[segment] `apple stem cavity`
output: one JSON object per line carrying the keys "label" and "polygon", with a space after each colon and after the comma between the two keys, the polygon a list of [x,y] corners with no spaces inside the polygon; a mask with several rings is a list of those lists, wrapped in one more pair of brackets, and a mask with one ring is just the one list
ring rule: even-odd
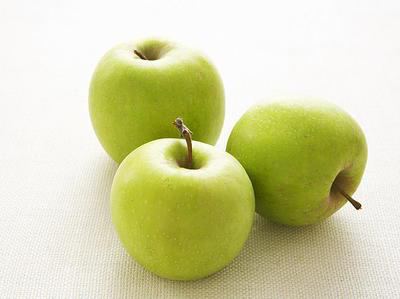
{"label": "apple stem cavity", "polygon": [[187,160],[187,168],[191,169],[193,168],[192,145],[192,133],[189,128],[185,125],[182,119],[178,117],[173,123],[173,125],[177,128],[181,135],[181,137],[185,138],[187,146],[188,153]]}
{"label": "apple stem cavity", "polygon": [[135,49],[134,52],[137,56],[143,60],[148,60],[148,59],[144,54],[139,51]]}
{"label": "apple stem cavity", "polygon": [[362,208],[362,207],[361,203],[352,198],[352,197],[335,184],[335,187],[339,192],[342,195],[351,203],[356,210],[358,210]]}

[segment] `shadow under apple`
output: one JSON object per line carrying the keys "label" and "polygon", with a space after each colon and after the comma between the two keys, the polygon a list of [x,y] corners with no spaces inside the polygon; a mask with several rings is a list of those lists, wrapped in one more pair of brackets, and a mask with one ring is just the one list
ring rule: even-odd
{"label": "shadow under apple", "polygon": [[[279,293],[294,296],[308,296],[297,291],[311,289],[322,296],[335,295],[330,293],[332,284],[339,284],[346,280],[350,280],[362,270],[357,266],[363,264],[359,250],[352,237],[351,227],[338,214],[319,224],[305,227],[288,227],[276,225],[269,222],[257,215],[254,224],[252,232],[241,254],[227,267],[221,271],[207,278],[201,280],[188,282],[171,281],[160,278],[148,272],[130,258],[126,253],[119,256],[121,260],[114,265],[119,269],[113,269],[118,273],[120,284],[119,294],[156,296],[165,295],[176,297],[188,297],[195,298],[216,297],[220,298],[229,297],[228,293],[233,294],[237,297],[253,297],[260,296],[262,291],[268,296],[268,289],[273,294]],[[332,277],[340,277],[340,281],[332,281]],[[141,289],[136,285],[141,283]]]}

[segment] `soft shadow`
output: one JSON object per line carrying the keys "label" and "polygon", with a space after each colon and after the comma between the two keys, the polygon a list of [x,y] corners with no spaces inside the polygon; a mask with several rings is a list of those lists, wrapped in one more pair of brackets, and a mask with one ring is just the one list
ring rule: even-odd
{"label": "soft shadow", "polygon": [[319,224],[303,227],[288,227],[274,224],[257,215],[255,221],[252,233],[246,245],[241,254],[231,265],[221,272],[207,280],[211,287],[227,286],[240,296],[248,296],[252,297],[259,296],[260,289],[265,289],[265,296],[270,290],[272,294],[283,294],[297,297],[302,296],[309,297],[308,293],[299,294],[299,290],[313,290],[313,294],[329,295],[333,284],[340,284],[340,281],[332,281],[331,277],[341,277],[341,281],[346,279],[351,280],[362,270],[356,267],[361,263],[358,245],[353,241],[351,227],[344,222],[340,217],[333,217]]}
{"label": "soft shadow", "polygon": [[307,293],[299,294],[298,290],[312,289],[314,294],[331,295],[332,284],[338,284],[340,281],[332,281],[332,277],[340,277],[340,280],[351,280],[354,275],[358,275],[362,270],[356,266],[362,264],[357,246],[354,241],[350,224],[344,222],[341,217],[335,216],[319,224],[310,226],[297,228],[275,225],[256,215],[252,232],[241,254],[225,269],[207,278],[197,281],[189,282],[169,281],[158,277],[146,271],[125,254],[121,256],[120,262],[115,265],[118,269],[120,285],[132,285],[130,289],[120,290],[119,294],[157,296],[161,294],[166,296],[177,297],[203,298],[208,297],[227,298],[235,294],[235,297],[255,297],[263,295],[282,293],[294,296],[307,296]]}

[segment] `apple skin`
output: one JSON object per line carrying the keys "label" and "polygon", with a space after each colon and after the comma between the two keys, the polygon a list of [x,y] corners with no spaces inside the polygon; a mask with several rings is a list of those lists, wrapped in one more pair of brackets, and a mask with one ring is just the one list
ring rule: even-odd
{"label": "apple skin", "polygon": [[227,153],[218,151],[213,146],[193,141],[193,164],[195,169],[189,169],[179,166],[185,159],[187,151],[185,140],[165,138],[150,142],[136,149],[122,162],[118,169],[112,185],[111,200],[112,220],[122,243],[128,252],[137,262],[150,271],[162,277],[174,280],[193,280],[203,278],[216,272],[231,262],[240,252],[249,234],[253,222],[255,205],[252,185],[245,171],[238,161]]}
{"label": "apple skin", "polygon": [[250,108],[234,126],[227,143],[227,151],[237,158],[246,170],[253,184],[256,200],[256,211],[265,218],[277,223],[293,226],[300,226],[316,223],[328,217],[343,206],[347,201],[332,185],[334,181],[342,190],[351,195],[355,192],[361,180],[367,162],[367,146],[365,137],[361,129],[354,119],[344,111],[332,104],[316,100],[299,99],[293,100],[275,101],[271,103],[263,103]]}
{"label": "apple skin", "polygon": [[[91,81],[89,93],[89,109],[92,123],[98,139],[108,154],[119,164],[132,150],[145,143],[159,138],[170,137],[176,137],[176,129],[172,126],[164,125],[179,116],[183,118],[187,124],[195,134],[196,140],[211,144],[215,144],[219,136],[224,120],[224,91],[223,84],[216,69],[206,57],[200,53],[169,41],[160,39],[148,39],[118,45],[106,53],[97,65]],[[135,55],[134,50],[138,50],[151,60],[144,60]]]}

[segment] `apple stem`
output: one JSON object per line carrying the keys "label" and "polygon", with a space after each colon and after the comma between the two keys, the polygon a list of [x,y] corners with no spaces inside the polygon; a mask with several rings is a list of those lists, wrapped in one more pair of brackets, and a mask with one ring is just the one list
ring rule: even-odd
{"label": "apple stem", "polygon": [[341,194],[351,203],[356,210],[358,210],[362,208],[362,207],[361,203],[352,198],[349,194],[348,194],[335,184],[335,186],[339,192]]}
{"label": "apple stem", "polygon": [[184,137],[186,141],[188,152],[187,162],[187,166],[190,170],[192,167],[192,160],[193,162],[192,153],[192,133],[188,127],[184,124],[182,119],[177,117],[173,123],[173,124],[179,131],[181,135],[181,137]]}
{"label": "apple stem", "polygon": [[135,49],[134,52],[137,56],[143,60],[148,60],[146,56],[142,53]]}

